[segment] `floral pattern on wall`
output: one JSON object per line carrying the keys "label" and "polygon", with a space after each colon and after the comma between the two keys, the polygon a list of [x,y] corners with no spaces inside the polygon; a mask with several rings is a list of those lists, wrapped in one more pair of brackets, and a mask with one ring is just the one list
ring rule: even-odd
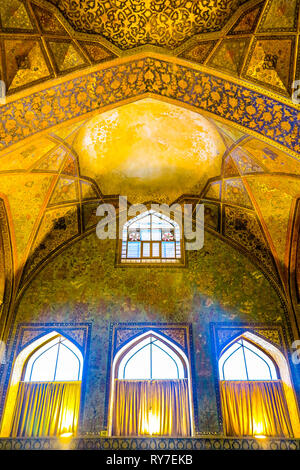
{"label": "floral pattern on wall", "polygon": [[199,421],[199,432],[219,432],[219,428],[209,327],[211,322],[242,322],[286,323],[283,306],[275,291],[259,270],[246,258],[228,245],[207,233],[203,250],[188,253],[188,267],[183,269],[169,268],[116,268],[114,264],[115,256],[115,241],[101,241],[92,233],[67,249],[40,272],[28,287],[20,301],[14,328],[21,322],[71,322],[92,322],[91,340],[85,408],[84,432],[101,432],[105,418],[105,407],[109,345],[109,331],[111,322],[153,322],[157,323],[170,322],[175,323],[186,322],[192,324],[195,369],[194,386],[197,397]]}

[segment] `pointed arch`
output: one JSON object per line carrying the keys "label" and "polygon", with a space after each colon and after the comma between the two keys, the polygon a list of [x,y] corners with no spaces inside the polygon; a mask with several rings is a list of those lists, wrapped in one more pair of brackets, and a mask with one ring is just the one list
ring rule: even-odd
{"label": "pointed arch", "polygon": [[[151,329],[128,341],[114,356],[112,364],[110,391],[109,418],[109,435],[114,435],[113,422],[117,392],[115,386],[118,381],[123,383],[138,382],[145,385],[142,389],[145,394],[148,394],[147,388],[149,384],[160,383],[166,383],[181,384],[186,385],[187,420],[189,429],[188,431],[189,435],[193,434],[193,419],[192,398],[191,375],[191,369],[188,358],[183,350],[174,342],[168,338]],[[147,424],[141,432],[141,435],[151,434]],[[144,415],[151,415],[151,407],[143,411]],[[160,413],[160,405],[155,403],[156,414]],[[131,370],[126,369],[131,361],[135,362]],[[142,351],[141,361],[135,360]],[[153,352],[157,348],[158,353],[155,357]],[[147,416],[146,421],[150,423],[150,417]],[[163,367],[160,367],[163,361],[166,361]],[[158,431],[153,434],[161,434]],[[180,394],[179,388],[177,393]]]}
{"label": "pointed arch", "polygon": [[[173,364],[177,374],[177,377],[164,376],[164,378],[188,378],[188,360],[184,352],[173,342],[153,330],[149,330],[128,342],[115,356],[114,361],[115,376],[119,378],[132,378],[140,379],[144,378],[151,379],[160,378],[156,375],[159,371],[156,369],[153,370],[153,358],[151,361],[151,353],[153,356],[153,348],[151,352],[151,346],[158,348],[163,353],[159,356],[161,357],[167,356],[169,364]],[[142,350],[147,351],[146,355],[150,363],[149,365],[144,363],[144,370],[141,371],[135,367],[136,377],[130,377],[127,370],[130,362],[136,358]],[[139,372],[142,372],[142,376],[138,377]],[[169,370],[165,372],[169,375]],[[150,370],[152,364],[152,371]]]}
{"label": "pointed arch", "polygon": [[[246,331],[228,343],[221,352],[219,359],[219,378],[221,382],[227,381],[264,382],[271,382],[277,381],[282,386],[283,392],[294,437],[300,437],[299,410],[291,378],[290,368],[287,360],[282,352],[273,344],[269,342],[264,338],[250,331]],[[243,345],[247,347],[249,345],[251,350],[259,355],[259,359],[265,361],[270,368],[269,373],[269,377],[259,377],[260,371],[253,370],[252,377],[242,371],[240,377],[236,376],[233,378],[236,372],[231,369],[229,380],[224,375],[223,365],[229,355],[233,356]],[[264,369],[266,373],[267,368]]]}
{"label": "pointed arch", "polygon": [[234,341],[234,342],[225,349],[219,360],[219,375],[221,380],[276,380],[279,378],[276,368],[276,363],[260,348],[242,336]]}
{"label": "pointed arch", "polygon": [[81,352],[73,342],[59,334],[45,343],[32,353],[26,362],[23,372],[23,380],[28,382],[43,381],[49,381],[53,382],[60,381],[64,381],[81,380],[82,376],[82,366],[83,360]]}
{"label": "pointed arch", "polygon": [[[70,383],[70,381],[79,385],[77,392],[77,398],[80,393],[80,389],[83,365],[83,357],[81,352],[77,346],[71,341],[55,330],[41,336],[23,348],[16,358],[13,364],[9,387],[6,398],[1,428],[1,437],[10,437],[21,384],[43,384]],[[72,414],[69,410],[63,410],[64,421],[73,419]],[[77,368],[74,373],[67,370],[71,360],[73,366],[77,361]],[[38,361],[45,355],[47,367]],[[64,348],[68,351],[67,356],[60,351]],[[53,353],[50,357],[46,354],[50,351]]]}

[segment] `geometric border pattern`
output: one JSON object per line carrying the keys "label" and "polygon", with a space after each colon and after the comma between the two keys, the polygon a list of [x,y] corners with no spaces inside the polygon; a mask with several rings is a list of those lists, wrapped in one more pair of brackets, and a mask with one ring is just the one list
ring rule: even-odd
{"label": "geometric border pattern", "polygon": [[141,322],[132,322],[128,323],[110,323],[109,346],[107,368],[106,397],[105,402],[104,427],[107,428],[108,422],[108,413],[110,394],[110,386],[113,361],[116,354],[124,345],[134,338],[139,336],[145,332],[152,330],[165,337],[176,344],[177,343],[178,347],[184,351],[190,363],[191,375],[191,381],[193,389],[193,395],[194,423],[195,429],[198,429],[198,412],[197,399],[195,387],[196,379],[192,333],[192,325],[188,323],[163,323]]}

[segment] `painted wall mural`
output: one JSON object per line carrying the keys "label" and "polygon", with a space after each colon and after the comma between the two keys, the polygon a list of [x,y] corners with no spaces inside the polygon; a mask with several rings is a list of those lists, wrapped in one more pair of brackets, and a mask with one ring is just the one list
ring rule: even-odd
{"label": "painted wall mural", "polygon": [[17,309],[14,330],[18,324],[26,322],[41,323],[61,322],[65,323],[92,322],[91,343],[87,385],[84,431],[98,432],[102,429],[105,418],[104,406],[106,395],[107,365],[109,350],[109,326],[111,322],[192,322],[195,360],[197,400],[199,409],[199,432],[219,432],[210,334],[209,329],[210,322],[242,322],[287,325],[283,306],[277,294],[260,271],[242,255],[210,234],[206,234],[204,247],[200,252],[189,252],[188,267],[184,269],[118,268],[114,267],[115,241],[100,241],[93,232],[88,236],[76,243],[48,264],[33,281],[25,292]]}
{"label": "painted wall mural", "polygon": [[[283,266],[285,265],[285,257],[289,248],[288,243],[288,224],[291,219],[293,214],[291,212],[293,207],[292,202],[296,200],[300,192],[300,183],[298,178],[287,177],[283,178],[275,175],[266,179],[263,175],[255,181],[251,178],[247,176],[247,180],[254,196],[260,208],[264,220],[270,233],[273,242],[280,261]],[[274,200],[277,201],[274,207]]]}
{"label": "painted wall mural", "polygon": [[[273,277],[282,289],[277,270],[283,267],[288,235],[282,228],[288,226],[294,200],[297,196],[300,165],[291,155],[241,132],[233,126],[165,102],[147,98],[77,122],[64,124],[41,138],[35,138],[25,145],[0,156],[0,192],[6,201],[10,216],[10,226],[13,239],[13,255],[18,278],[22,275],[21,285],[44,263],[51,254],[97,224],[96,210],[103,197],[107,198],[119,193],[128,197],[130,202],[154,201],[171,203],[178,197],[182,198],[184,194],[194,194],[193,204],[205,201],[205,219],[207,226],[236,244]],[[274,181],[282,188],[276,194],[278,209],[275,217],[273,207]],[[179,121],[181,130],[185,129],[184,139],[177,131]],[[34,200],[34,210],[30,209]],[[170,176],[170,164],[173,170]]]}

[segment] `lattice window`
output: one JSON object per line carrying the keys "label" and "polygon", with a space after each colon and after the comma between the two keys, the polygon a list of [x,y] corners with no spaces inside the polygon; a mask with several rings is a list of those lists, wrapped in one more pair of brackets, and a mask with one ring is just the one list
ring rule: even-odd
{"label": "lattice window", "polygon": [[121,262],[132,263],[176,263],[180,262],[182,257],[181,234],[179,225],[173,220],[162,214],[156,213],[152,209],[132,219],[124,225],[122,237]]}

